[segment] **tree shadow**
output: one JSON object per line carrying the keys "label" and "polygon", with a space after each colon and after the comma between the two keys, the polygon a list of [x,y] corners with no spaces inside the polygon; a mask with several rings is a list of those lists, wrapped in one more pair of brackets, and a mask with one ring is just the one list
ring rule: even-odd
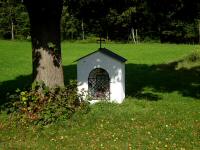
{"label": "tree shadow", "polygon": [[[0,82],[0,106],[7,102],[6,95],[9,93],[13,93],[17,90],[15,89],[25,89],[31,86],[32,80],[32,76],[31,74],[29,75],[21,75],[12,80],[11,80]],[[65,84],[68,84],[70,80],[75,80],[76,78],[76,65],[68,65],[70,66],[65,66],[63,67],[64,75]]]}
{"label": "tree shadow", "polygon": [[27,87],[30,87],[32,79],[32,75],[21,75],[12,80],[4,81],[0,83],[0,106],[6,102],[7,102],[8,98],[7,100],[7,94],[9,93],[13,93],[17,90],[15,89],[23,89]]}
{"label": "tree shadow", "polygon": [[[160,95],[153,93],[156,92],[166,92],[168,93],[176,91],[185,96],[200,99],[200,66],[189,69],[182,69],[176,70],[176,66],[179,62],[172,62],[174,63],[156,65],[136,64],[126,64],[126,96],[135,97],[139,99],[146,99],[151,101],[155,101],[161,99]],[[22,89],[30,86],[32,79],[32,75],[24,75],[26,76],[21,75],[12,80],[5,81],[0,83],[0,106],[6,102],[6,93],[15,91],[17,88]],[[75,80],[77,76],[76,69],[76,65],[74,64],[72,65],[64,66],[63,69],[64,70],[65,84],[69,83],[70,80]],[[144,88],[150,88],[154,91],[152,92],[144,92]]]}
{"label": "tree shadow", "polygon": [[75,64],[71,65],[65,66],[63,68],[64,73],[64,77],[65,85],[69,83],[70,80],[76,80],[77,78],[77,65]]}
{"label": "tree shadow", "polygon": [[158,95],[153,95],[144,93],[144,88],[150,88],[155,92],[166,92],[168,93],[176,91],[180,93],[180,94],[184,96],[191,97],[199,99],[200,97],[200,66],[189,69],[184,68],[177,70],[176,69],[178,62],[171,62],[173,63],[156,65],[134,64],[127,64],[126,67],[126,95],[128,95],[134,97],[147,97],[145,98],[152,100],[156,100],[160,98],[156,96]]}

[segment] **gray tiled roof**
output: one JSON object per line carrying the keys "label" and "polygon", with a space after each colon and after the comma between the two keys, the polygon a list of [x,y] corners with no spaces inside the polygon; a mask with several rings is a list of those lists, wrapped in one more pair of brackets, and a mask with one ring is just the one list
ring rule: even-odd
{"label": "gray tiled roof", "polygon": [[122,62],[126,62],[128,60],[123,57],[105,48],[99,48],[98,50],[84,56],[76,60],[77,61],[78,61],[84,58],[93,54],[97,52],[100,52],[110,57]]}

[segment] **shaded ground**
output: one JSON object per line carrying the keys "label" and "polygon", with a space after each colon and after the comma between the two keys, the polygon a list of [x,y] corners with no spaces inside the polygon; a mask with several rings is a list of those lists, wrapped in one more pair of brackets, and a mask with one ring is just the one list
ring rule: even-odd
{"label": "shaded ground", "polygon": [[200,67],[190,68],[192,69],[187,69],[181,68],[183,69],[176,70],[176,67],[178,62],[172,62],[174,63],[157,65],[148,66],[150,65],[130,64],[126,65],[126,94],[130,96],[135,97],[141,98],[141,97],[145,98],[145,97],[150,100],[156,100],[160,97],[151,93],[143,93],[145,87],[153,89],[154,92],[168,92],[166,93],[177,91],[184,96],[187,96],[195,98],[200,98]]}
{"label": "shaded ground", "polygon": [[[156,65],[136,64],[126,64],[126,95],[128,96],[135,97],[139,99],[143,99],[144,98],[148,100],[159,100],[161,97],[153,92],[168,92],[166,93],[177,91],[184,96],[200,99],[200,66],[189,69],[184,68],[177,70],[176,67],[179,62],[174,62],[167,64]],[[13,80],[5,81],[0,84],[0,92],[1,104],[5,103],[5,96],[7,92],[11,92],[18,88],[23,88],[29,86],[31,83],[31,75],[26,76],[20,76]],[[68,66],[64,66],[65,81],[66,85],[69,80],[76,79],[76,65],[70,65]],[[144,89],[149,88],[152,92],[145,92]]]}
{"label": "shaded ground", "polygon": [[[5,81],[0,83],[0,105],[4,104],[6,102],[6,98],[5,98],[7,93],[13,93],[17,88],[22,89],[29,87],[30,87],[30,86],[32,82],[32,75],[20,75],[22,76],[18,76],[16,79],[12,80]],[[65,66],[63,67],[65,80],[65,84],[66,84],[70,81],[68,80],[75,80],[76,78],[76,65],[68,65],[70,66]]]}

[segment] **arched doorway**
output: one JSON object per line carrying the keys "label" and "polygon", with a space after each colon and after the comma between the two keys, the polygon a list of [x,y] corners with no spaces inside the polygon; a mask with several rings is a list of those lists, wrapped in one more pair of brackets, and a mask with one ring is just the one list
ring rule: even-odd
{"label": "arched doorway", "polygon": [[109,75],[107,71],[101,68],[95,68],[97,69],[93,69],[90,73],[88,79],[88,89],[89,95],[92,99],[99,100],[109,100],[110,98],[110,80]]}

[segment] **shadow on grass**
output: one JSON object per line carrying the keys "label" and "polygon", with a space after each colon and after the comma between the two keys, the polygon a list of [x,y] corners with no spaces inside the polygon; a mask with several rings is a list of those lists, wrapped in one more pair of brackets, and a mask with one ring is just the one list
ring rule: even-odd
{"label": "shadow on grass", "polygon": [[[23,76],[23,75],[17,77],[13,80],[11,80],[5,81],[0,83],[0,107],[3,104],[7,101],[6,98],[6,94],[9,93],[13,93],[17,88],[22,89],[24,89],[31,86],[32,80],[32,75],[30,74],[31,75],[27,75]],[[64,73],[65,83],[66,84],[71,80],[75,80],[76,78],[76,65],[70,65],[68,66],[64,66],[63,69]]]}
{"label": "shadow on grass", "polygon": [[159,99],[158,95],[155,95],[151,93],[144,93],[143,95],[144,89],[145,87],[153,89],[154,92],[168,92],[168,93],[172,92],[177,91],[184,96],[192,97],[195,98],[200,99],[200,66],[189,69],[182,69],[176,70],[176,65],[177,67],[178,62],[173,62],[173,63],[157,65],[151,65],[151,66],[143,64],[127,64],[126,67],[126,95],[128,95],[134,97],[139,97],[145,98],[145,97],[150,100],[157,100]]}
{"label": "shadow on grass", "polygon": [[[151,101],[155,101],[161,99],[158,95],[151,92],[144,92],[144,88],[149,88],[153,89],[153,92],[170,92],[177,91],[184,96],[192,97],[195,98],[200,99],[200,67],[197,67],[189,69],[183,69],[177,70],[175,69],[178,62],[174,62],[169,64],[154,65],[138,64],[126,64],[126,95],[128,96],[135,97],[139,99],[146,99]],[[26,76],[20,76],[13,80],[5,81],[0,84],[0,106],[5,102],[5,96],[7,92],[12,92],[18,88],[22,89],[26,87],[30,86],[32,78],[30,74]],[[65,84],[72,80],[76,79],[76,65],[71,65],[67,66],[64,66]]]}

